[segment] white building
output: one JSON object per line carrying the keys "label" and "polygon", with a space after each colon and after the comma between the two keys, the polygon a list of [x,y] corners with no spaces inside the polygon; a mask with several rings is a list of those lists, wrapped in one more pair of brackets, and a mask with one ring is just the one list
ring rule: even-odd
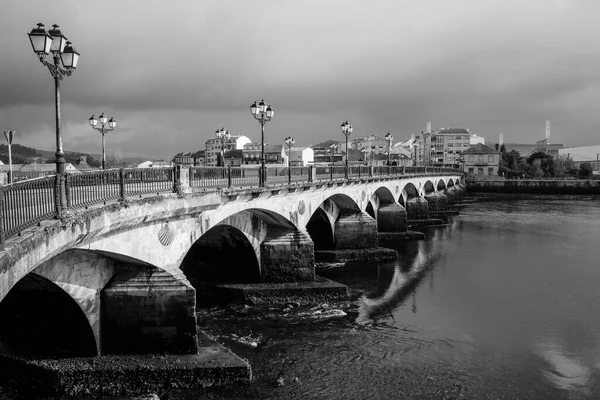
{"label": "white building", "polygon": [[149,160],[138,164],[137,168],[150,168],[169,167],[173,165],[171,164],[173,163],[162,160],[157,160],[153,161]]}
{"label": "white building", "polygon": [[[205,143],[205,166],[218,166],[218,158],[222,150],[222,145],[220,139],[215,137],[215,138],[208,139]],[[223,144],[224,151],[235,150],[243,150],[245,144],[251,143],[251,141],[248,137],[241,135],[231,135],[230,139]]]}
{"label": "white building", "polygon": [[595,145],[593,146],[584,146],[578,147],[562,148],[558,149],[559,156],[566,156],[573,161],[578,168],[580,164],[585,163],[590,163],[594,171],[600,171],[600,145]]}
{"label": "white building", "polygon": [[[312,148],[308,147],[291,147],[291,166],[306,166],[314,163],[314,152]],[[285,152],[285,162],[287,166],[290,159],[290,154],[287,145],[284,150]]]}
{"label": "white building", "polygon": [[469,138],[470,142],[470,146],[474,146],[478,144],[482,144],[485,145],[485,137],[476,135],[477,134],[471,134]]}

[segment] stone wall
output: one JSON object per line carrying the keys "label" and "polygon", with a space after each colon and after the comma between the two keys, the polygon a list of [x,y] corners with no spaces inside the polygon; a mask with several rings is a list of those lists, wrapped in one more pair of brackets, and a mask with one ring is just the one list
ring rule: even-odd
{"label": "stone wall", "polygon": [[404,207],[398,204],[389,204],[385,205],[381,205],[378,209],[377,226],[379,232],[403,232],[407,230],[407,213]]}
{"label": "stone wall", "polygon": [[121,268],[101,293],[102,311],[102,340],[104,353],[111,354],[179,353],[193,354],[198,352],[195,310],[195,290],[166,272],[153,267]]}
{"label": "stone wall", "polygon": [[467,189],[471,192],[511,193],[548,194],[600,194],[600,180],[532,180],[525,179],[521,180],[487,181],[467,181]]}

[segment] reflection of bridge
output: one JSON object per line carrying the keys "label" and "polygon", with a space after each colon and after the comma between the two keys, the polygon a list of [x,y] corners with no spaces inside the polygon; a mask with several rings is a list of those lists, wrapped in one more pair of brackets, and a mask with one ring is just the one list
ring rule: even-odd
{"label": "reflection of bridge", "polygon": [[[110,170],[67,176],[62,195],[55,176],[16,183],[0,189],[2,238],[0,260],[0,336],[28,336],[27,330],[15,328],[37,314],[27,316],[27,305],[37,312],[36,304],[64,304],[46,311],[59,315],[61,322],[42,329],[60,331],[66,346],[77,346],[78,354],[169,351],[174,352],[196,352],[195,285],[208,281],[244,283],[314,281],[314,249],[357,249],[377,246],[377,232],[405,231],[408,219],[419,219],[427,215],[428,209],[442,210],[464,193],[461,173],[457,171],[390,167],[359,167],[350,171],[348,180],[335,178],[339,171],[315,168],[295,168],[267,176],[267,187],[257,187],[258,176],[230,168],[172,168],[145,170]],[[66,207],[56,207],[63,199]]]}

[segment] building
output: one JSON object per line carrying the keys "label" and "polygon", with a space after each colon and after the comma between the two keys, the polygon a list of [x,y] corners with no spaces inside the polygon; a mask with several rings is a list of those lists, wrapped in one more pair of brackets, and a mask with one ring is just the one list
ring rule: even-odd
{"label": "building", "polygon": [[227,152],[226,151],[224,158],[224,165],[226,166],[235,167],[239,167],[242,165],[243,157],[243,150],[231,150]]}
{"label": "building", "polygon": [[465,150],[471,147],[471,134],[468,129],[462,128],[442,128],[433,132],[431,136],[431,146],[429,147],[425,145],[424,150],[430,149],[431,153],[430,159],[432,164],[458,164],[459,154]]}
{"label": "building", "polygon": [[[265,142],[264,149],[265,164],[282,164],[286,162],[284,149],[284,145],[270,145]],[[248,143],[243,146],[242,155],[244,165],[261,164],[261,143]]]}
{"label": "building", "polygon": [[194,165],[194,159],[191,152],[184,152],[180,153],[177,153],[173,158],[173,163],[177,165]]}
{"label": "building", "polygon": [[205,150],[201,150],[193,153],[191,152],[187,152],[177,153],[173,158],[173,162],[175,165],[196,166],[204,166]]}
{"label": "building", "polygon": [[226,139],[222,145],[220,138],[214,138],[208,139],[205,143],[205,158],[204,165],[209,166],[218,166],[222,149],[225,153],[230,150],[242,150],[246,144],[251,142],[248,137],[241,135],[231,135],[228,141]]}
{"label": "building", "polygon": [[575,167],[579,168],[582,163],[590,163],[592,167],[593,171],[600,171],[600,145],[596,145],[592,146],[583,146],[579,147],[563,148],[559,149],[559,155],[567,157],[574,162]]}
{"label": "building", "polygon": [[385,139],[380,137],[376,135],[367,135],[369,136],[361,137],[357,138],[352,141],[351,148],[365,152],[366,151],[373,154],[378,154],[387,153],[388,147],[388,143]]}
{"label": "building", "polygon": [[461,154],[464,172],[479,175],[498,175],[499,164],[500,164],[501,153],[498,151],[480,143],[463,151]]}
{"label": "building", "polygon": [[313,148],[313,161],[314,165],[332,165],[330,164],[340,165],[344,164],[344,154],[340,152],[336,152],[334,148],[326,152],[317,152],[317,148]]}
{"label": "building", "polygon": [[173,164],[170,162],[162,160],[148,160],[137,165],[137,168],[158,168],[171,167]]}
{"label": "building", "polygon": [[315,163],[314,150],[310,147],[292,147],[290,152],[286,145],[285,151],[285,155],[286,165],[289,159],[291,166],[305,166]]}
{"label": "building", "polygon": [[550,144],[549,142],[549,138],[547,138],[536,142],[535,152],[542,152],[551,156],[554,158],[557,158],[559,154],[559,150],[565,147],[561,144]]}
{"label": "building", "polygon": [[485,146],[485,137],[476,135],[477,134],[471,134],[470,137],[470,146],[473,146],[477,144],[484,144]]}

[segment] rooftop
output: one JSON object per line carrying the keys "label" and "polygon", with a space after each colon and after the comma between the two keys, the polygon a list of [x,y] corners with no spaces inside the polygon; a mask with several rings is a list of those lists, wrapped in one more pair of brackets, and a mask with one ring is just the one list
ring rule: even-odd
{"label": "rooftop", "polygon": [[478,143],[478,144],[471,147],[466,150],[462,151],[462,154],[498,154],[499,152],[494,149],[480,143]]}

